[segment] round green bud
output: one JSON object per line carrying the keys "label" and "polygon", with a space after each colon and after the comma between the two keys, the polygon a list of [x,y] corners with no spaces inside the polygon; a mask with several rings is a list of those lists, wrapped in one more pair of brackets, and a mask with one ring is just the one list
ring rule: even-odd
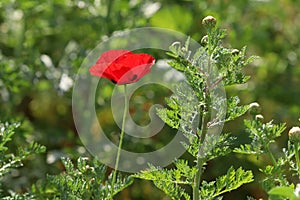
{"label": "round green bud", "polygon": [[202,21],[202,24],[207,27],[215,27],[216,25],[216,19],[215,18],[211,16],[209,16],[205,17]]}
{"label": "round green bud", "polygon": [[289,131],[289,137],[290,141],[294,142],[298,142],[296,143],[300,142],[300,128],[298,127],[292,127]]}

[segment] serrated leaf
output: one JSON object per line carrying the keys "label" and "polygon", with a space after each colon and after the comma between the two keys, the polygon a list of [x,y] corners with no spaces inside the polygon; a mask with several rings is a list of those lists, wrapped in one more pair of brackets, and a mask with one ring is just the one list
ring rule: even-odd
{"label": "serrated leaf", "polygon": [[242,185],[253,181],[253,176],[251,171],[244,171],[241,167],[236,170],[233,169],[233,167],[230,167],[226,175],[221,176],[216,179],[216,181],[211,181],[213,182],[208,183],[204,181],[200,190],[201,198],[202,199],[206,199],[207,197],[214,198],[215,198],[227,192],[229,192],[238,188]]}
{"label": "serrated leaf", "polygon": [[227,115],[225,120],[226,122],[231,121],[241,116],[246,113],[249,108],[249,106],[248,105],[242,106],[237,105],[241,102],[237,96],[233,96],[235,97],[230,97],[227,101]]}

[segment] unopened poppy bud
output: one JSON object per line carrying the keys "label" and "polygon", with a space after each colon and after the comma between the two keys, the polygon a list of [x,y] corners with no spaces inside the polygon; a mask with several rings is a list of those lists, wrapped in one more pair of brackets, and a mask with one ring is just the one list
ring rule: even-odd
{"label": "unopened poppy bud", "polygon": [[260,114],[259,115],[255,115],[255,119],[261,121],[263,121],[264,117]]}
{"label": "unopened poppy bud", "polygon": [[249,107],[249,111],[251,115],[255,115],[259,113],[260,111],[260,105],[256,102],[254,102],[250,104]]}
{"label": "unopened poppy bud", "polygon": [[289,131],[289,137],[290,141],[295,142],[300,142],[300,128],[298,127],[292,127]]}
{"label": "unopened poppy bud", "polygon": [[201,44],[202,46],[206,46],[208,42],[208,35],[204,35],[206,36],[203,36],[201,40]]}
{"label": "unopened poppy bud", "polygon": [[207,27],[215,27],[216,25],[216,19],[215,18],[211,16],[209,16],[205,17],[202,21],[202,24]]}
{"label": "unopened poppy bud", "polygon": [[238,49],[234,49],[231,51],[232,55],[238,55],[239,54],[239,50]]}

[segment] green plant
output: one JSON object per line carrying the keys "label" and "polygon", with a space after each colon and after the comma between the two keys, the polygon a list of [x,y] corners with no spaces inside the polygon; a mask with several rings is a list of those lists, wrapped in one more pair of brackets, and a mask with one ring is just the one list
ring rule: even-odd
{"label": "green plant", "polygon": [[[209,16],[203,19],[203,24],[206,28],[208,34],[202,38],[202,46],[194,52],[190,51],[189,40],[183,45],[176,43],[170,47],[170,53],[167,53],[174,59],[168,63],[174,68],[184,74],[186,78],[186,82],[179,85],[173,95],[166,99],[169,108],[159,109],[158,114],[165,123],[181,132],[176,134],[182,134],[189,140],[184,145],[189,153],[194,157],[193,166],[185,160],[179,159],[174,162],[174,168],[168,169],[163,169],[151,166],[150,169],[135,175],[136,177],[153,181],[155,185],[173,199],[221,199],[222,194],[236,189],[242,185],[253,181],[253,176],[251,171],[240,168],[236,169],[230,167],[225,175],[216,178],[214,181],[208,182],[201,178],[205,170],[206,164],[211,160],[217,157],[226,155],[232,151],[231,142],[233,138],[226,133],[216,136],[210,130],[217,128],[220,124],[234,120],[245,113],[249,107],[248,105],[243,106],[239,104],[239,98],[236,96],[227,97],[227,105],[225,105],[226,99],[218,94],[217,88],[220,87],[221,81],[226,86],[245,83],[250,78],[242,74],[242,68],[254,60],[254,56],[246,58],[246,47],[239,50],[224,47],[221,42],[225,35],[225,31],[216,26],[216,18]],[[186,186],[192,188],[193,192],[192,198],[185,190]],[[227,106],[227,111],[223,110],[217,110],[218,108]],[[186,83],[193,91],[187,91]],[[219,114],[213,115],[216,111]]]}
{"label": "green plant", "polygon": [[[23,147],[18,148],[16,154],[9,149],[8,144],[12,140],[16,129],[22,124],[15,122],[11,123],[5,122],[0,122],[0,170],[1,188],[3,188],[2,180],[11,174],[10,173],[12,170],[23,166],[23,162],[31,155],[45,152],[45,147],[38,144],[34,142],[32,142]],[[32,195],[28,193],[22,194],[17,194],[13,191],[9,196],[6,190],[1,189],[0,192],[1,199],[25,199],[32,198]]]}
{"label": "green plant", "polygon": [[287,144],[287,148],[282,148],[282,156],[275,156],[272,152],[269,145],[274,142],[275,138],[279,137],[285,128],[285,124],[274,125],[272,122],[262,123],[261,118],[256,115],[253,121],[245,121],[249,135],[252,139],[252,143],[248,145],[240,146],[242,147],[235,150],[235,151],[240,153],[253,154],[257,156],[261,156],[262,154],[266,154],[272,162],[264,168],[259,170],[266,176],[261,182],[263,189],[268,192],[270,200],[284,199],[288,199],[295,200],[300,199],[299,194],[299,180],[300,176],[299,169],[300,171],[299,154],[299,139],[300,127],[295,127],[291,128],[289,132],[289,139]]}
{"label": "green plant", "polygon": [[125,177],[125,178],[120,175],[117,176],[117,180],[114,184],[114,189],[113,194],[111,194],[112,178],[113,180],[112,174],[107,175],[107,167],[103,165],[98,161],[96,159],[90,160],[88,158],[80,157],[77,161],[75,166],[69,158],[61,158],[66,171],[59,175],[48,175],[48,183],[47,190],[39,191],[39,188],[35,188],[35,193],[39,193],[40,198],[63,199],[68,199],[73,200],[78,199],[111,199],[115,195],[131,184],[132,184],[133,180],[131,177]]}
{"label": "green plant", "polygon": [[[247,44],[249,51],[261,56],[261,59],[254,63],[254,67],[245,69],[246,74],[254,75],[248,83],[248,89],[243,92],[239,90],[240,102],[259,101],[263,106],[266,119],[274,119],[274,121],[285,121],[287,125],[294,124],[299,114],[299,59],[299,26],[294,26],[299,19],[300,1],[289,0],[285,1],[276,0],[272,1],[201,1],[197,0],[181,1],[162,0],[158,1],[147,0],[115,1],[108,0],[86,1],[63,1],[59,0],[43,1],[29,0],[23,1],[1,0],[0,7],[0,116],[1,121],[9,121],[23,116],[31,128],[27,137],[47,146],[47,153],[24,163],[24,167],[12,171],[18,172],[20,176],[2,180],[3,192],[8,195],[7,187],[16,193],[20,193],[18,180],[23,179],[22,189],[27,188],[39,178],[39,182],[45,179],[45,174],[57,174],[64,170],[58,158],[51,162],[47,162],[46,156],[54,154],[61,155],[67,155],[75,161],[82,153],[77,149],[83,149],[72,126],[72,116],[70,106],[70,99],[71,88],[62,91],[59,84],[62,77],[73,79],[76,72],[87,53],[102,38],[119,33],[118,30],[130,29],[134,27],[149,26],[164,27],[177,30],[191,36],[199,41],[203,34],[200,19],[207,14],[214,14],[218,19],[222,19],[222,26],[231,28],[224,43],[230,42],[231,45],[240,49],[241,45]],[[243,164],[247,163],[250,170],[258,167],[264,169],[265,162],[274,167],[270,158],[262,150],[260,154],[255,154],[259,160],[254,159],[251,153],[238,155],[238,159],[232,160],[233,166],[238,166],[241,159],[245,158]],[[282,146],[286,141],[285,134],[269,144],[269,148],[276,162],[284,154],[278,146]],[[28,138],[24,139],[19,134],[15,134],[9,144],[9,152],[14,151],[16,146],[26,146]],[[112,84],[106,84],[101,91],[99,103],[108,101]],[[293,191],[298,180],[296,176],[292,176],[287,163],[282,166],[286,179],[295,185]],[[235,121],[227,125],[232,133],[242,133],[242,126]],[[217,165],[210,165],[203,178],[211,179],[211,171],[218,171]],[[289,157],[295,165],[297,156],[295,150],[288,150]],[[258,190],[247,190],[258,199],[262,193]],[[115,130],[114,124],[107,120],[105,126]],[[109,106],[99,111],[101,115],[108,114]],[[129,191],[131,199],[138,192]],[[141,185],[136,191],[142,191],[146,188]],[[131,107],[136,108],[136,103],[131,101]],[[242,136],[233,142],[243,141]],[[228,145],[224,152],[232,150]],[[244,190],[239,190],[236,194],[244,193]],[[154,101],[160,101],[157,94]],[[290,148],[294,149],[294,144],[289,144]],[[229,142],[225,136],[223,142]],[[145,16],[150,10],[152,14]],[[4,177],[12,177],[7,173]],[[153,10],[153,3],[157,10]],[[267,172],[272,174],[274,170]],[[164,95],[161,89],[160,94]],[[147,113],[143,116],[148,117]]]}

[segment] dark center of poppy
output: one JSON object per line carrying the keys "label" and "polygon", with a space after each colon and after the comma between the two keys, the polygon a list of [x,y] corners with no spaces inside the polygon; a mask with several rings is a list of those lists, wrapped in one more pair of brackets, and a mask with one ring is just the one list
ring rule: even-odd
{"label": "dark center of poppy", "polygon": [[135,73],[131,79],[131,81],[134,81],[137,77],[137,75]]}

